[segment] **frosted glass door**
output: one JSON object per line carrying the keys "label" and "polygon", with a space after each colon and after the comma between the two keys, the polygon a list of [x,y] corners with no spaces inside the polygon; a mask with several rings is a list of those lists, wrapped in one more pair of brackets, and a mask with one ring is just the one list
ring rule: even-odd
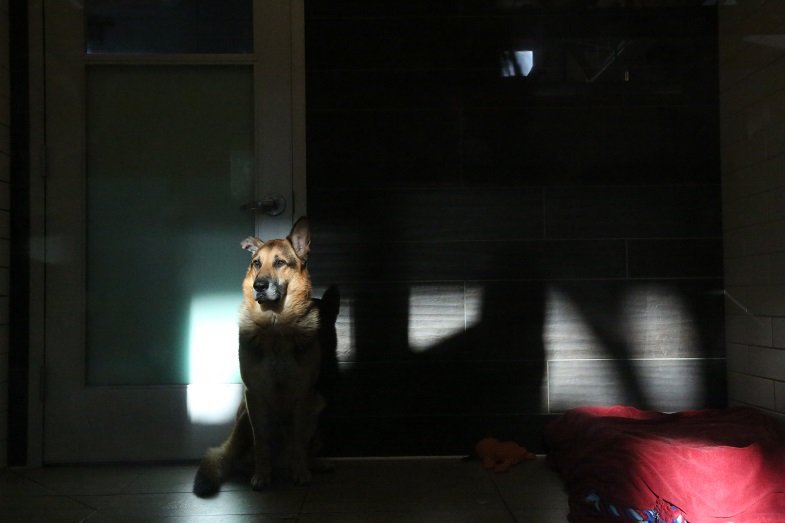
{"label": "frosted glass door", "polygon": [[[208,355],[196,353],[205,335],[196,335],[206,317],[210,319],[213,362],[225,360],[236,364],[236,307],[241,301],[240,283],[247,258],[239,247],[239,240],[254,232],[254,213],[239,211],[242,204],[254,199],[254,141],[253,68],[246,66],[152,66],[130,67],[97,66],[87,68],[86,96],[87,264],[87,385],[191,384],[200,362]],[[234,368],[214,378],[219,381],[239,381]]]}
{"label": "frosted glass door", "polygon": [[[304,214],[303,0],[228,0],[168,1],[85,0],[44,2],[38,10],[31,10],[31,36],[43,41],[42,55],[30,70],[45,72],[41,84],[34,86],[42,99],[45,173],[40,208],[45,209],[44,225],[33,231],[33,240],[43,239],[44,300],[36,296],[39,345],[31,349],[32,386],[42,393],[31,400],[31,426],[36,427],[36,408],[41,422],[29,445],[43,463],[106,462],[194,459],[226,436],[242,394],[237,361],[237,315],[248,257],[238,243],[249,234],[271,239],[289,231],[295,215]],[[271,194],[283,197],[286,209],[274,216],[240,208]]]}

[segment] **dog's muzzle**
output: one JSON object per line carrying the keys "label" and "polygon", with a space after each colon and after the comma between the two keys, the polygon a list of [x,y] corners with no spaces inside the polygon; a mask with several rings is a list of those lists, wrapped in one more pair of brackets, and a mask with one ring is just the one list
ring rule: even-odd
{"label": "dog's muzzle", "polygon": [[254,300],[259,303],[266,302],[276,302],[280,300],[282,296],[281,288],[268,278],[258,278],[254,280],[253,291]]}

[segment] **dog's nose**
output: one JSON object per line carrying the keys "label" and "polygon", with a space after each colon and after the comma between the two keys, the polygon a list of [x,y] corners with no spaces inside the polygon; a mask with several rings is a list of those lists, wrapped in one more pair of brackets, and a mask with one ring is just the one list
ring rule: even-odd
{"label": "dog's nose", "polygon": [[266,292],[269,287],[270,283],[269,280],[265,279],[256,279],[254,282],[253,286],[256,291],[261,292]]}

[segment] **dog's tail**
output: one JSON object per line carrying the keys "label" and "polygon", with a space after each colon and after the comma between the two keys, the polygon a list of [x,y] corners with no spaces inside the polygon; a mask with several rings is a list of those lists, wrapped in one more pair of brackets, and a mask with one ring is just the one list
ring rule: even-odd
{"label": "dog's tail", "polygon": [[195,476],[193,486],[193,493],[200,497],[208,497],[216,494],[229,473],[227,461],[224,458],[224,452],[222,447],[218,447],[209,449],[202,460]]}
{"label": "dog's tail", "polygon": [[203,458],[195,476],[193,486],[193,491],[197,496],[204,497],[212,496],[218,492],[222,483],[232,474],[237,471],[245,468],[243,464],[251,461],[248,453],[252,452],[253,442],[253,435],[245,401],[242,401],[238,408],[234,427],[229,437],[221,446],[209,449]]}

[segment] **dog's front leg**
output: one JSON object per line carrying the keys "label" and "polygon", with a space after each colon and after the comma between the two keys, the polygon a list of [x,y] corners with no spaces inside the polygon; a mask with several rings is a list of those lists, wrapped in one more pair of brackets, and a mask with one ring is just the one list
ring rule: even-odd
{"label": "dog's front leg", "polygon": [[310,459],[310,447],[317,430],[319,416],[325,405],[324,399],[318,394],[301,399],[298,403],[294,415],[292,441],[292,460],[291,467],[293,480],[296,484],[307,485],[311,482]]}
{"label": "dog's front leg", "polygon": [[271,485],[272,471],[271,456],[268,429],[268,415],[267,406],[264,400],[259,395],[247,389],[246,392],[246,403],[253,433],[254,463],[254,473],[251,481],[251,485],[254,490],[261,490]]}

